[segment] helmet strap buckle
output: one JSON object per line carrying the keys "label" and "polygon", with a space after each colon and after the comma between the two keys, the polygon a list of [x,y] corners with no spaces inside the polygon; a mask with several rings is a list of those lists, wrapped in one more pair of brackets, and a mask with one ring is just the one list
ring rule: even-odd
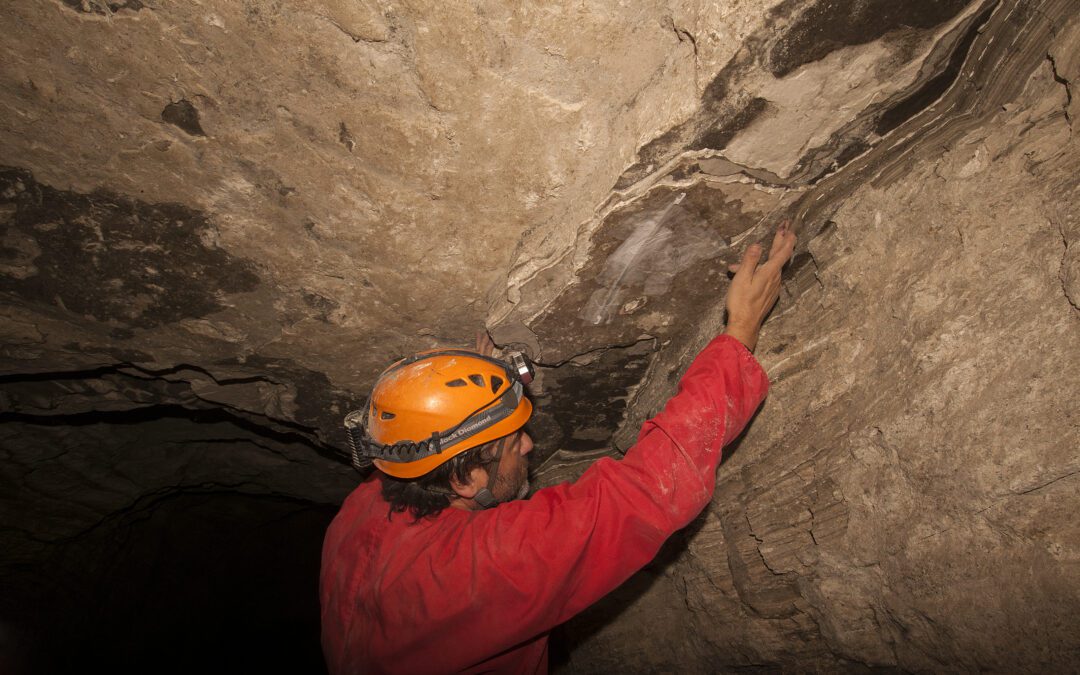
{"label": "helmet strap buckle", "polygon": [[494,507],[499,503],[494,496],[488,487],[484,487],[479,490],[473,498],[476,503],[480,505],[484,509],[488,509]]}

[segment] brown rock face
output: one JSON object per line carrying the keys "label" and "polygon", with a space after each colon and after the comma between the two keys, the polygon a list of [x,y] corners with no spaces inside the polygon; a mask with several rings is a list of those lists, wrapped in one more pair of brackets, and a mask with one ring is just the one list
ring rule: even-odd
{"label": "brown rock face", "polygon": [[[569,672],[604,672],[628,662],[648,672],[670,668],[701,673],[748,668],[1038,671],[1070,670],[1080,650],[1075,628],[1080,614],[1080,533],[1071,515],[1080,467],[1080,425],[1073,402],[1080,377],[1080,317],[1072,284],[1080,198],[1072,89],[1075,72],[1061,73],[1059,58],[1080,35],[1076,13],[1049,2],[1036,12],[1026,5],[977,8],[983,26],[951,71],[964,76],[856,159],[808,187],[788,210],[817,234],[789,273],[786,296],[767,326],[757,352],[774,385],[764,408],[723,466],[713,503],[650,570],[566,627]],[[671,393],[670,378],[715,331],[716,322],[685,333],[660,352],[628,406],[631,413],[618,437],[629,443],[638,423]]]}
{"label": "brown rock face", "polygon": [[0,668],[63,672],[89,660],[118,670],[156,671],[177,633],[190,637],[169,668],[190,672],[217,651],[228,668],[319,669],[314,581],[321,529],[357,479],[344,458],[340,423],[392,356],[438,345],[465,345],[485,323],[499,346],[525,348],[542,367],[533,389],[539,482],[573,477],[596,457],[628,449],[641,421],[661,406],[693,354],[722,327],[726,265],[791,217],[801,242],[757,351],[774,384],[764,408],[721,468],[714,504],[643,573],[555,636],[555,667],[568,672],[782,670],[1067,671],[1080,655],[1080,529],[1076,524],[1080,445],[1080,154],[1074,129],[1080,112],[1080,6],[1073,0],[650,2],[611,5],[355,1],[11,0],[0,7],[0,228],[0,633],[14,636]]}

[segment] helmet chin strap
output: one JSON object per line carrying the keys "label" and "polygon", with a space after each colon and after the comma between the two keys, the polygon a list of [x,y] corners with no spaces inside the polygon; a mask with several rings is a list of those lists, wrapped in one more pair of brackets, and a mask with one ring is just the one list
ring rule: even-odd
{"label": "helmet chin strap", "polygon": [[497,506],[499,502],[494,496],[493,492],[498,476],[500,463],[505,449],[509,441],[509,437],[500,444],[494,456],[493,464],[488,471],[488,481],[487,485],[479,490],[473,498],[476,503],[484,509],[488,509]]}

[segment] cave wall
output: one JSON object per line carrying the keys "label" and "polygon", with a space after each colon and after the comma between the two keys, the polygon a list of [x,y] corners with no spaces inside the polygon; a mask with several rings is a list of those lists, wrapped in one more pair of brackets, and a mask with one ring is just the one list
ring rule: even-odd
{"label": "cave wall", "polygon": [[[639,577],[562,632],[558,662],[569,671],[838,667],[1034,669],[1060,667],[1076,654],[1077,533],[1067,513],[1075,509],[1078,283],[1075,84],[1080,73],[1077,7],[1073,0],[819,1],[474,4],[329,0],[166,3],[155,0],[14,0],[1,6],[0,135],[0,451],[0,571],[10,589],[0,621],[33,608],[80,559],[96,561],[79,574],[102,579],[120,537],[149,538],[172,521],[195,541],[216,541],[174,505],[218,502],[224,532],[248,522],[273,541],[275,521],[317,525],[357,481],[342,456],[341,416],[359,403],[389,358],[426,347],[467,344],[484,324],[500,346],[525,348],[538,362],[535,468],[541,485],[574,476],[596,457],[625,451],[642,419],[661,406],[692,354],[722,326],[726,265],[785,218],[794,219],[801,241],[757,353],[775,383],[766,407],[722,468],[715,503]],[[281,575],[306,570],[317,547],[298,530],[297,564]],[[39,611],[34,647],[47,650],[51,615]],[[124,550],[153,558],[179,544],[170,540]],[[149,594],[171,572],[138,578]]]}
{"label": "cave wall", "polygon": [[[824,212],[802,262],[797,258],[756,351],[773,385],[762,411],[722,464],[713,504],[643,573],[564,629],[563,672],[606,672],[631,662],[638,671],[712,672],[745,669],[1060,672],[1072,670],[1080,653],[1080,536],[1075,517],[1080,459],[1080,427],[1075,402],[1080,373],[1079,190],[1073,90],[1080,25],[1074,10],[1057,15],[1006,4],[996,7],[963,66],[964,77],[900,133],[809,191],[817,201],[840,189],[845,197]],[[660,354],[629,404],[630,415],[617,438],[629,444],[638,426],[672,391],[671,379],[721,323],[715,305],[687,343]],[[553,478],[574,476],[573,465],[561,454]],[[844,186],[847,171],[866,178]],[[794,214],[814,208],[805,199]]]}

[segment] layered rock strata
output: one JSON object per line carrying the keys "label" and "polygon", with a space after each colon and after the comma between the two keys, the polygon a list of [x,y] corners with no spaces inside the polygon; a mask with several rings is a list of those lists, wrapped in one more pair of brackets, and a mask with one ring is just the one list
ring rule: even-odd
{"label": "layered rock strata", "polygon": [[[773,383],[769,399],[746,435],[729,451],[712,504],[649,570],[567,628],[567,672],[601,672],[626,662],[646,671],[675,667],[685,672],[799,667],[820,670],[893,668],[919,672],[948,669],[1026,672],[1069,669],[1080,651],[1075,629],[1080,611],[1080,533],[1072,516],[1080,467],[1080,425],[1073,401],[1080,376],[1080,322],[1075,281],[1080,202],[1072,91],[1080,26],[1075,9],[1063,3],[1001,3],[975,9],[981,25],[944,92],[853,161],[810,187],[788,210],[811,237],[803,265],[792,265],[784,299],[768,323],[757,352]],[[631,413],[618,438],[629,444],[638,423],[671,393],[671,379],[720,324],[720,307],[714,307],[686,340],[662,351],[628,405]],[[574,475],[563,458],[554,474]]]}

